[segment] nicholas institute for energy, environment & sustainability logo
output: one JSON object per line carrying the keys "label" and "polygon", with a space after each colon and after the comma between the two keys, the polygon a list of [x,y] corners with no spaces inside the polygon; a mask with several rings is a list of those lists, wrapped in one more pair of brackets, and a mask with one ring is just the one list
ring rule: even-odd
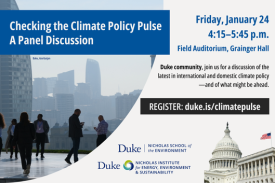
{"label": "nicholas institute for energy, environment & sustainability logo", "polygon": [[124,169],[127,170],[132,170],[134,167],[134,165],[132,161],[131,160],[127,160],[123,165]]}

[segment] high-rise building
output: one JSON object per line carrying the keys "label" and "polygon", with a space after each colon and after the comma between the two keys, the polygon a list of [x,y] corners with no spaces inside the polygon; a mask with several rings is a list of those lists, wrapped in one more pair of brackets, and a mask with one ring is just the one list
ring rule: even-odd
{"label": "high-rise building", "polygon": [[117,128],[122,122],[122,120],[120,119],[110,119],[112,120],[107,120],[108,126],[108,130],[111,131],[115,131]]}
{"label": "high-rise building", "polygon": [[60,80],[67,81],[68,83],[69,90],[67,91],[71,94],[73,94],[75,89],[75,85],[74,82],[75,84],[74,77],[74,70],[70,70],[72,71],[65,72],[58,74],[58,80]]}
{"label": "high-rise building", "polygon": [[47,86],[48,94],[53,93],[53,89],[57,80],[57,77],[52,77],[50,78],[46,78],[47,82]]}
{"label": "high-rise building", "polygon": [[0,3],[0,10],[19,10],[19,9],[15,0],[1,0]]}
{"label": "high-rise building", "polygon": [[66,122],[68,122],[69,117],[74,113],[74,98],[73,94],[56,94],[56,109],[60,111],[60,117],[61,121]]}
{"label": "high-rise building", "polygon": [[139,96],[141,94],[142,90],[135,90],[131,92],[128,94],[137,95]]}
{"label": "high-rise building", "polygon": [[33,85],[33,97],[47,97],[48,93],[47,82],[46,78],[34,78]]}
{"label": "high-rise building", "polygon": [[128,95],[126,94],[123,95],[116,98],[116,118],[120,119],[124,119],[128,114],[134,105],[139,96],[140,95],[136,95],[130,94]]}
{"label": "high-rise building", "polygon": [[37,97],[33,98],[32,103],[32,110],[54,110],[55,108],[55,97],[52,97],[48,96],[46,97]]}
{"label": "high-rise building", "polygon": [[55,98],[56,94],[70,94],[69,90],[69,86],[68,81],[61,80],[57,80],[54,87],[53,91],[53,95]]}
{"label": "high-rise building", "polygon": [[92,59],[87,59],[86,68],[86,83],[90,84],[91,86],[92,94],[92,98],[99,98],[101,95],[101,78],[100,69],[99,65],[97,61]]}
{"label": "high-rise building", "polygon": [[74,95],[75,99],[75,105],[90,105],[91,103],[91,86],[89,84],[85,83],[78,83],[78,87],[77,85]]}
{"label": "high-rise building", "polygon": [[[32,106],[32,79],[31,60],[29,55],[0,55],[0,111],[4,116],[7,123],[9,124],[14,117],[19,120],[21,112],[26,111],[31,118]],[[19,10],[15,0],[0,0],[0,10]],[[2,134],[3,142],[5,142],[7,133],[3,132]]]}

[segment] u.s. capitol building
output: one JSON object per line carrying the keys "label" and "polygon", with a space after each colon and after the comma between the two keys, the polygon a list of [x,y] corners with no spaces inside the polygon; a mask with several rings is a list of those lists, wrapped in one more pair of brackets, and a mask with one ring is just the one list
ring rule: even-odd
{"label": "u.s. capitol building", "polygon": [[271,148],[246,156],[242,158],[242,153],[239,148],[237,144],[230,136],[230,131],[227,124],[225,131],[225,135],[222,140],[219,141],[216,147],[212,153],[212,158],[209,160],[210,168],[204,172],[204,182],[207,183],[270,183],[274,182],[275,178],[275,169],[274,164],[275,148]]}

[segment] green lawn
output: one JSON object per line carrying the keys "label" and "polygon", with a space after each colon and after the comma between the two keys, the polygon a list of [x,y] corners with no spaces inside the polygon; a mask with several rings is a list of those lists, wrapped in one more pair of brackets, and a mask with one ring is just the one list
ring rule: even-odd
{"label": "green lawn", "polygon": [[[67,153],[70,151],[68,150],[46,150],[43,152],[48,153]],[[78,153],[81,154],[88,154],[93,151],[81,150],[79,150]],[[33,149],[32,152],[36,152],[36,149]],[[2,149],[2,152],[6,150]]]}

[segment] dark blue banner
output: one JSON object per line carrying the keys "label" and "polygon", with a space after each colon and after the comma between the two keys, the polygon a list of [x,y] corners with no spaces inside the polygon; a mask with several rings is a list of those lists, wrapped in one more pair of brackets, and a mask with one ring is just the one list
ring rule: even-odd
{"label": "dark blue banner", "polygon": [[79,11],[63,11],[59,10],[55,11],[51,10],[44,11],[18,10],[20,11],[0,10],[0,28],[1,32],[0,37],[0,55],[56,55],[54,54],[63,55],[148,55],[153,54],[155,55],[170,54],[170,11],[164,10],[125,10],[127,11],[119,10]]}

